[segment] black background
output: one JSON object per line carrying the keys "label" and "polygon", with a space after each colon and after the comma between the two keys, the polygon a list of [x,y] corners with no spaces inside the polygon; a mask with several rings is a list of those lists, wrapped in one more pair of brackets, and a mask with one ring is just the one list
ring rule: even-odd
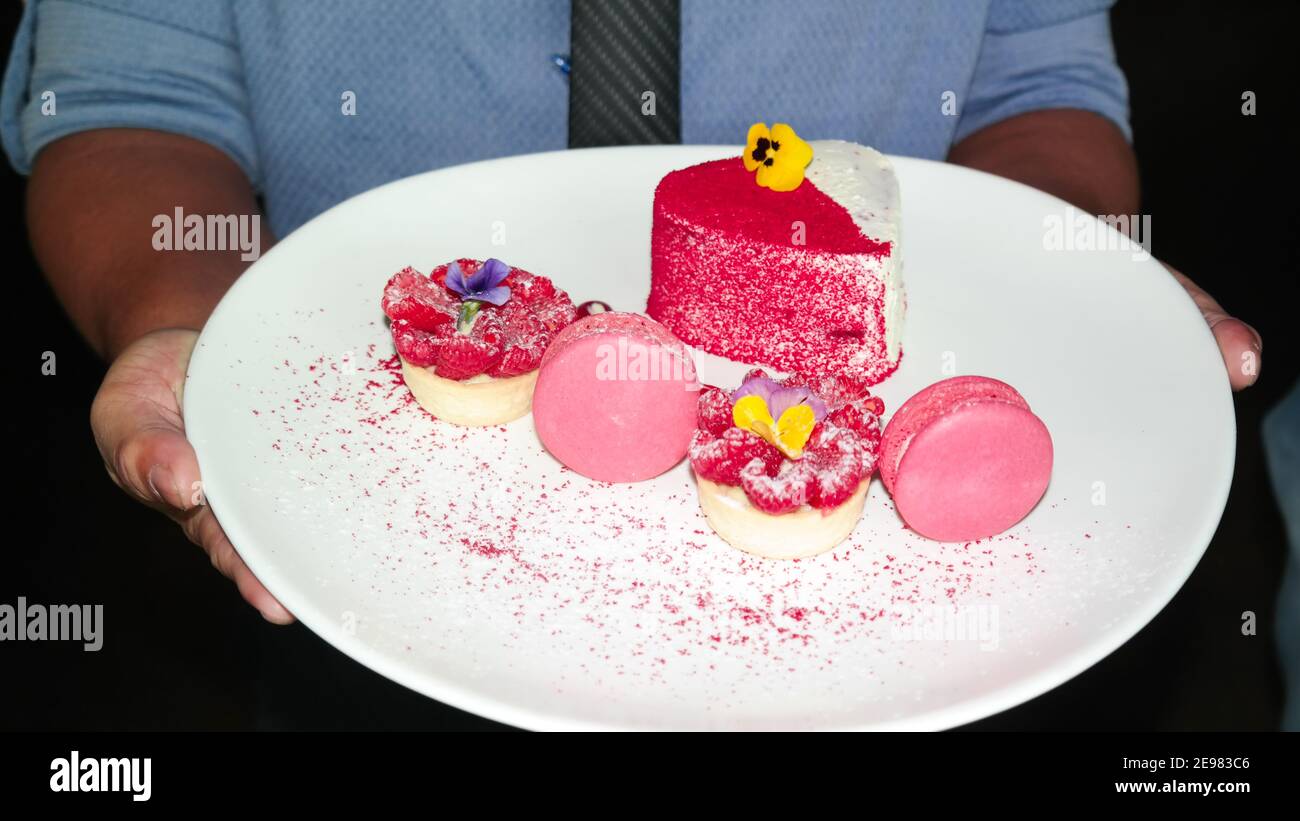
{"label": "black background", "polygon": [[[1272,618],[1286,546],[1260,451],[1259,419],[1297,377],[1294,114],[1297,59],[1294,4],[1122,1],[1112,14],[1116,46],[1131,87],[1134,133],[1143,181],[1143,213],[1152,214],[1154,252],[1198,280],[1232,312],[1254,324],[1264,336],[1264,367],[1259,385],[1237,397],[1238,463],[1227,510],[1209,550],[1185,588],[1147,628],[1114,655],[1065,685],[1016,709],[972,725],[975,729],[1274,729],[1280,712],[1281,686],[1274,652]],[[93,655],[68,642],[0,644],[0,729],[245,729],[259,727],[259,693],[292,700],[309,726],[351,728],[402,726],[484,728],[501,726],[450,709],[442,710],[342,658],[299,626],[281,629],[265,623],[169,522],[125,500],[107,479],[88,427],[88,408],[104,369],[65,318],[30,255],[20,212],[25,181],[4,166],[0,201],[13,207],[3,226],[8,272],[3,317],[7,535],[0,560],[0,602],[104,603],[106,648]],[[261,682],[263,653],[293,657],[300,682]],[[4,42],[17,24],[18,3],[4,3]],[[1257,613],[1259,635],[1241,636],[1241,612]],[[39,373],[44,350],[58,354],[57,377]],[[1242,92],[1257,93],[1258,116],[1242,116]],[[1123,401],[1085,392],[1080,400]]]}

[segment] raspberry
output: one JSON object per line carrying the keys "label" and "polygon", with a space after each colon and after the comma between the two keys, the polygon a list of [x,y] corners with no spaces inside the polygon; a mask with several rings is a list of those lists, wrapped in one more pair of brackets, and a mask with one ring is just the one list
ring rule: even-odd
{"label": "raspberry", "polygon": [[803,458],[814,474],[809,502],[815,508],[830,508],[841,504],[854,494],[864,476],[860,442],[853,432],[841,429],[826,428],[819,438],[805,454]]}
{"label": "raspberry", "polygon": [[729,428],[733,427],[734,423],[732,404],[729,394],[716,387],[708,386],[700,394],[697,406],[698,427],[716,436],[720,436]]}
{"label": "raspberry", "polygon": [[862,474],[863,478],[867,478],[873,474],[878,464],[880,448],[878,439],[874,444],[867,442],[859,442],[859,453],[862,465]]}
{"label": "raspberry", "polygon": [[883,403],[879,398],[870,397],[864,401],[856,402],[844,409],[846,414],[856,414],[853,424],[846,427],[856,435],[858,448],[864,464],[864,473],[868,475],[874,470],[878,456],[882,439],[882,427],[879,417],[873,410],[877,407],[883,407]]}
{"label": "raspberry", "polygon": [[[852,405],[845,405],[829,412],[823,423],[848,430],[852,430],[856,432],[863,422],[861,409]],[[821,425],[819,424],[818,431],[814,431],[815,435],[820,429]]]}
{"label": "raspberry", "polygon": [[859,442],[868,471],[874,467],[879,451],[882,439],[882,431],[878,418],[858,433]]}
{"label": "raspberry", "polygon": [[757,463],[759,472],[766,474],[769,469],[774,472],[783,460],[781,453],[765,441],[748,431],[733,427],[728,429],[719,437],[714,437],[708,431],[697,430],[688,450],[690,461],[698,476],[725,485],[741,485],[741,470],[750,464]]}
{"label": "raspberry", "polygon": [[502,328],[504,354],[500,362],[489,371],[490,375],[506,377],[525,373],[539,367],[542,356],[554,335],[528,306],[513,298],[493,313],[500,323]]}
{"label": "raspberry", "polygon": [[554,295],[529,305],[548,330],[554,334],[576,320],[576,310],[567,293],[562,290],[556,289]]}
{"label": "raspberry", "polygon": [[[436,361],[435,372],[444,379],[463,380],[483,373],[496,365],[502,357],[502,347],[496,334],[490,332],[481,336],[477,334],[468,335],[457,333],[446,339],[439,348]],[[480,321],[476,320],[475,325],[476,331]]]}
{"label": "raspberry", "polygon": [[407,267],[393,276],[385,287],[381,305],[385,314],[392,320],[405,320],[419,330],[430,331],[439,326],[453,321],[459,306],[453,295],[440,285],[425,277],[413,268]]}
{"label": "raspberry", "polygon": [[852,431],[865,439],[874,438],[878,439],[880,435],[880,425],[878,417],[866,407],[866,403],[855,402],[841,407],[828,414],[826,421],[835,426],[847,430]]}
{"label": "raspberry", "polygon": [[503,283],[512,289],[512,299],[517,298],[529,305],[542,303],[554,296],[556,291],[551,281],[544,277],[540,277],[519,269],[514,269]]}
{"label": "raspberry", "polygon": [[759,458],[763,460],[765,467],[766,473],[771,476],[775,476],[787,460],[784,454],[774,446],[764,440],[760,439],[762,446],[760,449]]}
{"label": "raspberry", "polygon": [[851,402],[865,394],[865,388],[849,378],[841,374],[830,373],[816,376],[806,382],[807,387],[823,399],[829,408],[837,408]]}
{"label": "raspberry", "polygon": [[775,476],[769,476],[760,459],[754,459],[740,470],[740,482],[751,504],[765,513],[777,515],[793,511],[809,501],[814,488],[815,472],[811,464],[804,460],[785,461]]}
{"label": "raspberry", "polygon": [[472,321],[471,327],[468,335],[475,339],[481,340],[490,344],[503,347],[509,334],[502,316],[498,310],[481,310]]}
{"label": "raspberry", "polygon": [[494,315],[500,322],[504,333],[510,342],[519,341],[527,341],[549,332],[543,321],[526,305],[522,301],[517,302],[513,298],[495,310],[490,310],[488,315]]}
{"label": "raspberry", "polygon": [[407,320],[399,319],[392,322],[392,333],[395,346],[400,355],[414,365],[421,366],[429,366],[435,362],[445,338],[416,328]]}
{"label": "raspberry", "polygon": [[544,353],[552,338],[549,332],[544,332],[526,341],[509,339],[499,362],[488,371],[490,375],[497,377],[509,377],[526,373],[539,367]]}

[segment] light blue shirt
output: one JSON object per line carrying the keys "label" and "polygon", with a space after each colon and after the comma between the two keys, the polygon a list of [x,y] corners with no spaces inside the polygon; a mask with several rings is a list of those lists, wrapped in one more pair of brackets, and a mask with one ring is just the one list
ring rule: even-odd
{"label": "light blue shirt", "polygon": [[[235,160],[262,194],[272,229],[281,236],[337,202],[381,183],[437,167],[512,154],[564,148],[567,140],[567,78],[553,58],[568,51],[570,0],[460,0],[370,3],[359,0],[28,0],[0,96],[0,136],[13,166],[25,174],[42,146],[74,132],[107,127],[150,128],[187,135],[214,145]],[[1128,136],[1127,85],[1114,59],[1105,0],[682,0],[682,131],[684,143],[742,143],[752,121],[789,121],[806,139],[839,138],[870,144],[885,152],[942,159],[954,142],[994,122],[1030,110],[1067,107],[1094,111],[1112,119]]]}

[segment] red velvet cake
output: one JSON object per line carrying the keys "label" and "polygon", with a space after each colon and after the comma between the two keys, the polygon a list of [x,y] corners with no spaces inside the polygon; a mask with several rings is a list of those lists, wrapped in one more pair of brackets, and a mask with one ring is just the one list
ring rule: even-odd
{"label": "red velvet cake", "polygon": [[[899,250],[899,190],[890,162],[874,149],[843,141],[816,141],[804,144],[786,127],[779,125],[756,143],[753,130],[744,156],[705,163],[668,174],[658,185],[654,200],[652,242],[652,282],[647,312],[692,346],[729,359],[806,375],[836,373],[865,386],[877,383],[894,371],[899,363],[903,302]],[[812,150],[801,184],[788,191],[768,186],[751,172],[772,164],[778,136]]]}

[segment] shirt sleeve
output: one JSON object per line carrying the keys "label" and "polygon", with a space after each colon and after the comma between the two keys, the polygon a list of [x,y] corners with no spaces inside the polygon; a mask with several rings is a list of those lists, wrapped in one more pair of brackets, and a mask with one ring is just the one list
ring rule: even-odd
{"label": "shirt sleeve", "polygon": [[987,126],[1016,115],[1034,110],[1069,108],[1091,111],[1112,120],[1131,141],[1127,82],[1115,59],[1108,12],[1114,0],[994,0],[989,12],[984,37],[965,105],[960,105],[954,143]]}
{"label": "shirt sleeve", "polygon": [[100,128],[126,127],[154,129],[196,138],[227,153],[257,186],[260,180],[255,142],[250,121],[242,69],[228,2],[177,3],[172,0],[28,0],[18,29],[0,92],[0,136],[11,164],[21,173],[29,173],[36,154],[48,143],[73,133]]}

